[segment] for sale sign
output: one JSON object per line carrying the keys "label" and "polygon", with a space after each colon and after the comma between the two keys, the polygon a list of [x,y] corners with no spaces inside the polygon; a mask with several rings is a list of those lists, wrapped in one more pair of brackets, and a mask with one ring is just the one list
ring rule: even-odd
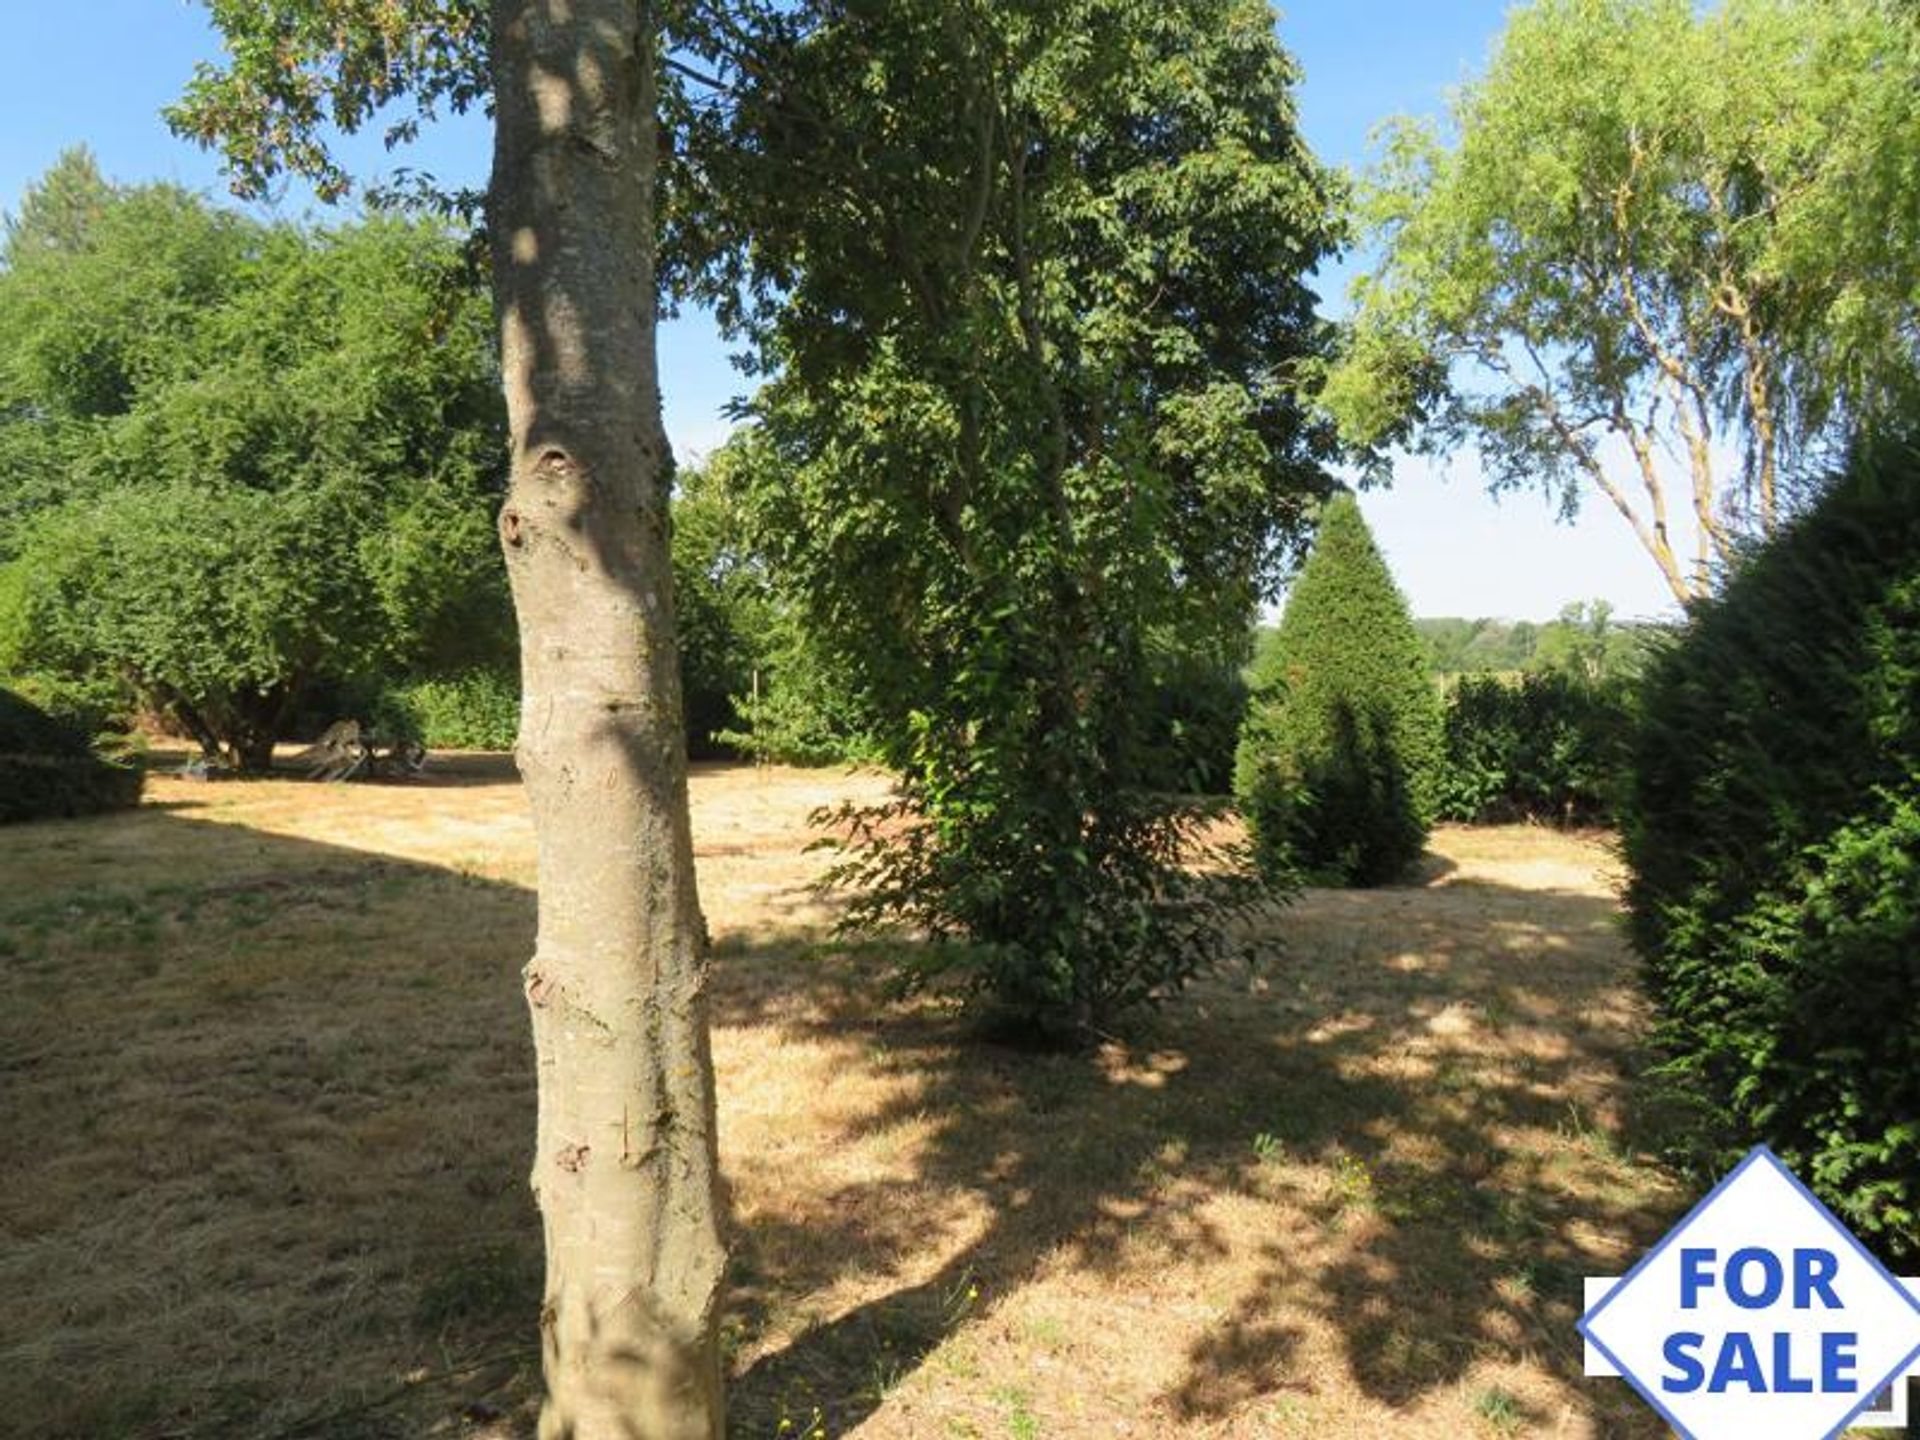
{"label": "for sale sign", "polygon": [[1770,1151],[1757,1148],[1622,1279],[1608,1284],[1578,1324],[1591,1347],[1689,1440],[1825,1440],[1879,1404],[1920,1355],[1920,1299],[1885,1269]]}

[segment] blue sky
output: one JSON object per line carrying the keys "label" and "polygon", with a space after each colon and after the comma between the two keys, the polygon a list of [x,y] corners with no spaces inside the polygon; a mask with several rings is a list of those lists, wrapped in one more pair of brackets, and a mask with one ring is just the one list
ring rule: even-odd
{"label": "blue sky", "polygon": [[[180,0],[3,0],[9,41],[0,57],[0,209],[12,209],[24,188],[68,145],[85,141],[108,174],[119,180],[169,179],[217,194],[224,189],[214,159],[171,136],[157,112],[177,94],[196,61],[216,56],[218,46],[198,7]],[[1410,458],[1397,465],[1392,489],[1364,496],[1363,505],[1416,613],[1547,618],[1573,599],[1604,597],[1624,616],[1671,614],[1671,603],[1651,563],[1616,515],[1589,504],[1575,525],[1558,524],[1539,495],[1488,499],[1471,455],[1436,464]],[[1306,136],[1326,161],[1347,166],[1365,163],[1368,132],[1391,113],[1437,113],[1448,89],[1481,67],[1501,26],[1507,0],[1299,0],[1282,15],[1279,32],[1304,69],[1299,109]],[[668,430],[680,452],[709,450],[726,432],[720,409],[740,386],[711,327],[696,315],[666,326],[660,347]],[[425,136],[405,161],[450,183],[479,184],[488,165],[485,125],[469,119]],[[370,136],[349,151],[363,174],[396,164]],[[280,215],[306,214],[309,199],[296,190],[278,201]],[[1327,302],[1336,306],[1349,263],[1327,275]]]}

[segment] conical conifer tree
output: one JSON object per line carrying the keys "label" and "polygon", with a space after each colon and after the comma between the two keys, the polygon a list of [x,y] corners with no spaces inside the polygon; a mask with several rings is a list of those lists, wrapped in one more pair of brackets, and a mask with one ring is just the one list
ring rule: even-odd
{"label": "conical conifer tree", "polygon": [[1442,750],[1442,712],[1406,605],[1352,495],[1340,495],[1324,508],[1313,550],[1293,587],[1278,634],[1255,659],[1253,689],[1236,760],[1236,791],[1265,867],[1334,883],[1368,885],[1396,879],[1419,857],[1433,810]]}

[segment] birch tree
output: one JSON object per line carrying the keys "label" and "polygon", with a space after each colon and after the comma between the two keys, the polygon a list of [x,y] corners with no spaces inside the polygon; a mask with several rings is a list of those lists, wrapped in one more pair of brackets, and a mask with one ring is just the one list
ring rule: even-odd
{"label": "birch tree", "polygon": [[[1355,286],[1352,326],[1322,396],[1352,442],[1404,441],[1434,452],[1476,447],[1495,490],[1540,485],[1569,513],[1588,495],[1618,511],[1682,605],[1704,594],[1746,534],[1772,531],[1790,502],[1788,484],[1800,459],[1894,411],[1913,386],[1920,306],[1920,31],[1878,0],[1730,0],[1704,13],[1688,0],[1543,0],[1514,14],[1486,75],[1457,93],[1445,130],[1401,120],[1390,127],[1361,205],[1380,259]],[[1691,551],[1675,519],[1690,518]]]}

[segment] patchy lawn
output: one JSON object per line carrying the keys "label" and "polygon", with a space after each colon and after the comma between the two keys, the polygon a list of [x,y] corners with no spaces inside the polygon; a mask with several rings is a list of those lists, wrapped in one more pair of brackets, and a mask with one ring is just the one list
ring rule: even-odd
{"label": "patchy lawn", "polygon": [[[1094,1056],[1040,1056],[974,1045],[939,1008],[883,1002],[874,959],[818,944],[831,913],[808,893],[805,816],[814,805],[883,788],[873,776],[738,767],[700,769],[692,783],[703,896],[716,943],[716,1043],[724,1154],[737,1220],[729,1341],[735,1434],[889,1437],[1661,1435],[1620,1382],[1582,1382],[1575,1324],[1581,1275],[1618,1272],[1687,1198],[1636,1147],[1629,1081],[1640,1023],[1601,844],[1530,828],[1440,832],[1424,884],[1366,893],[1311,892],[1277,922],[1259,972],[1221,977]],[[161,776],[137,813],[0,829],[0,1432],[42,1437],[531,1435],[540,1232],[524,1182],[533,1127],[530,1057],[516,971],[532,948],[531,831],[505,763],[470,757],[420,785],[199,784]]]}

